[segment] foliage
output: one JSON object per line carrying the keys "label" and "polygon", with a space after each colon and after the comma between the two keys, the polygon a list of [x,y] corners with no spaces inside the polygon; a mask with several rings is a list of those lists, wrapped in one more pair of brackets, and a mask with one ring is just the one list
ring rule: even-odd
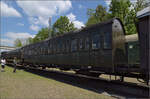
{"label": "foliage", "polygon": [[44,40],[49,37],[49,29],[47,28],[42,28],[36,35],[32,40],[30,37],[29,42],[29,43],[33,43],[38,42]]}
{"label": "foliage", "polygon": [[[134,23],[130,21],[133,19],[129,19],[129,16],[128,16],[130,13],[130,9],[131,5],[130,0],[112,0],[111,2],[109,11],[111,11],[112,15],[112,17],[116,17],[120,18],[123,23],[123,24],[125,27],[126,33],[129,34],[130,34],[130,30],[128,29],[131,29],[133,33],[137,33],[134,31],[136,30],[131,27],[135,26],[132,24]],[[130,15],[130,18],[132,18],[132,15]]]}
{"label": "foliage", "polygon": [[32,44],[33,42],[33,38],[30,37],[26,39],[26,44],[24,45]]}
{"label": "foliage", "polygon": [[23,45],[20,39],[16,39],[14,42],[14,46],[17,47],[22,47]]}
{"label": "foliage", "polygon": [[[127,35],[137,33],[136,29],[136,25],[135,25],[137,21],[136,15],[139,10],[143,9],[146,5],[146,0],[136,0],[138,1],[134,4],[131,4],[130,0],[112,0],[110,6],[109,13],[106,9],[106,8],[101,5],[99,5],[95,8],[97,9],[88,9],[87,14],[89,17],[88,22],[87,20],[86,26],[87,26],[98,23],[104,21],[105,21],[111,18],[116,17],[120,18],[123,23],[126,33]],[[47,28],[43,28],[38,32],[34,38],[28,38],[25,45],[41,41],[46,39],[46,38],[55,36],[63,34],[71,31],[76,30],[73,23],[69,21],[68,17],[64,16],[61,16],[54,24],[52,28],[52,30],[50,30]],[[23,46],[23,44],[20,39],[16,39],[16,41],[14,43],[15,46],[18,47]]]}
{"label": "foliage", "polygon": [[129,0],[112,0],[110,5],[110,9],[109,9],[112,13],[112,17],[119,17],[121,20],[122,21],[125,23],[125,21],[124,21],[126,17],[126,14],[127,16],[130,12],[130,9],[128,8],[132,5],[131,4]]}
{"label": "foliage", "polygon": [[64,34],[64,33],[72,31],[76,29],[77,28],[75,28],[73,23],[69,21],[68,17],[64,16],[62,16],[54,23],[52,31],[52,35],[50,36],[54,36]]}
{"label": "foliage", "polygon": [[137,20],[136,15],[138,11],[144,8],[145,4],[145,0],[137,0],[137,2],[134,6],[134,4],[131,4],[130,0],[112,0],[111,2],[109,11],[110,11],[112,15],[110,16],[115,17],[116,17],[120,18],[123,23],[124,27],[126,31],[126,34],[129,34],[127,35],[137,33],[136,28],[136,24]]}
{"label": "foliage", "polygon": [[[145,0],[137,0],[136,4],[134,5],[134,9],[136,13],[141,10],[147,6],[148,0],[147,1]],[[150,2],[150,1],[149,0],[149,2]]]}
{"label": "foliage", "polygon": [[98,23],[104,21],[108,20],[110,18],[110,14],[106,11],[106,8],[101,5],[98,5],[96,9],[88,9],[87,15],[90,16],[86,24],[86,26],[87,26]]}
{"label": "foliage", "polygon": [[66,33],[64,32],[69,32],[74,30],[77,28],[75,28],[73,23],[69,21],[69,19],[65,16],[61,16],[54,24],[51,30],[48,29],[50,28],[43,28],[38,32],[34,38],[28,38],[26,41],[26,45],[29,44],[35,43],[46,39],[50,37],[56,36],[62,34]]}
{"label": "foliage", "polygon": [[110,6],[109,12],[106,11],[106,8],[101,5],[98,5],[96,9],[88,9],[87,14],[89,16],[90,16],[86,24],[86,26],[87,26],[101,22],[107,20],[111,18],[117,17],[120,18],[123,23],[127,35],[137,33],[136,26],[137,20],[136,16],[137,12],[144,8],[146,5],[146,0],[136,0],[138,1],[134,4],[131,3],[130,0],[112,0]]}

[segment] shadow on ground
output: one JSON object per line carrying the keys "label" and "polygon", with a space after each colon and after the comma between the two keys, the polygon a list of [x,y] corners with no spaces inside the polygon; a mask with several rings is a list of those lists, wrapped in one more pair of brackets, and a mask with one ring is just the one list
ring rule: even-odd
{"label": "shadow on ground", "polygon": [[[119,93],[119,92],[110,91],[110,88],[99,85],[98,84],[96,81],[91,81],[93,80],[82,77],[77,77],[72,75],[68,75],[60,72],[55,71],[51,71],[50,69],[50,71],[37,69],[33,69],[27,68],[19,67],[16,69],[19,69],[20,71],[20,69],[25,71],[28,72],[44,77],[49,78],[47,79],[52,79],[57,81],[69,84],[73,86],[79,87],[84,89],[89,90],[100,94],[104,93],[103,94],[117,98],[139,98],[137,97],[132,95]],[[8,65],[9,67],[13,67],[12,65]],[[99,87],[100,86],[102,87]]]}

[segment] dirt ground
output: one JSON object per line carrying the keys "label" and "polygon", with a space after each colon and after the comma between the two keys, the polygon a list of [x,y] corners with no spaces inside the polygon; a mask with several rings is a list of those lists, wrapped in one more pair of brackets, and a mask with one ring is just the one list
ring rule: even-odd
{"label": "dirt ground", "polygon": [[12,72],[14,68],[8,67],[6,65],[5,72],[0,72],[0,99],[111,99],[115,98],[105,92],[99,93],[98,93],[75,86],[51,79],[39,76],[39,75],[34,74],[21,70],[17,70],[16,74]]}

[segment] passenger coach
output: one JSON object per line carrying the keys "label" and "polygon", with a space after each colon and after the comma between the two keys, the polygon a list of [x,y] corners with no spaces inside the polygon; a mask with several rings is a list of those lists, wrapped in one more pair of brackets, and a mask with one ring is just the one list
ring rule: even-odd
{"label": "passenger coach", "polygon": [[79,70],[96,71],[100,71],[110,73],[114,73],[115,71],[122,72],[117,68],[124,67],[125,66],[127,61],[126,57],[125,38],[125,34],[123,26],[121,22],[118,18],[115,18],[108,21],[94,25],[75,31],[70,32],[63,35],[51,38],[44,41],[29,45],[26,46],[21,49],[22,51],[22,59],[24,63],[39,66],[58,67],[61,69],[67,70],[72,69],[77,71]]}

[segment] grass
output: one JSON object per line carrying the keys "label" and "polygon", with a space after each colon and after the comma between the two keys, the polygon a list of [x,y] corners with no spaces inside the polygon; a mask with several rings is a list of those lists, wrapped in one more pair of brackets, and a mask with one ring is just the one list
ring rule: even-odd
{"label": "grass", "polygon": [[21,70],[17,70],[17,72],[15,73],[13,73],[13,68],[6,66],[5,68],[5,72],[0,72],[0,99],[113,99],[110,96],[103,93],[97,93],[81,88],[61,82],[51,79],[46,78],[38,75],[34,74]]}

